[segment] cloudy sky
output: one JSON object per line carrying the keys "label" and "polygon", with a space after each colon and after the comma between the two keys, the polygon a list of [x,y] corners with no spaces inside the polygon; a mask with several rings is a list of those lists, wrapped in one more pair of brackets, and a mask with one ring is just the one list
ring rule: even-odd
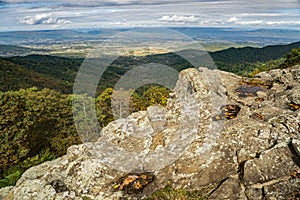
{"label": "cloudy sky", "polygon": [[75,28],[103,28],[126,27],[180,26],[203,27],[231,27],[254,28],[285,28],[300,29],[300,0],[243,0],[152,0],[92,0],[80,1],[66,0],[48,1],[42,0],[38,1],[30,0],[6,0],[0,2],[0,31],[27,30],[62,29]]}

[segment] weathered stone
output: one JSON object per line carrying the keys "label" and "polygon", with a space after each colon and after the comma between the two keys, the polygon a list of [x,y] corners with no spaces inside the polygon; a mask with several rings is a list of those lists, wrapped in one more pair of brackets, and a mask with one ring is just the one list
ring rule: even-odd
{"label": "weathered stone", "polygon": [[298,139],[293,139],[291,144],[294,150],[296,155],[300,158],[300,140]]}
{"label": "weathered stone", "polygon": [[300,83],[300,70],[299,66],[300,65],[296,66],[290,69],[291,73],[293,77],[296,82]]}
{"label": "weathered stone", "polygon": [[[289,103],[297,104],[300,104],[300,85],[295,86],[292,90],[291,88],[291,90],[288,94],[287,99],[288,97]],[[297,91],[299,92],[296,92]]]}
{"label": "weathered stone", "polygon": [[[11,186],[8,187],[5,187],[0,189],[0,199],[6,199],[7,198],[8,199],[12,189],[14,188]],[[11,198],[13,198],[12,196]]]}
{"label": "weathered stone", "polygon": [[265,98],[267,95],[267,93],[263,91],[258,91],[257,93],[257,97],[260,98]]}
{"label": "weathered stone", "polygon": [[284,199],[289,200],[287,199],[293,200],[300,199],[300,179],[298,178],[296,179],[291,179],[287,181],[281,182],[271,185],[265,186],[264,189],[264,193],[265,199]]}
{"label": "weathered stone", "polygon": [[245,194],[248,200],[260,200],[260,199],[262,200],[263,198],[263,193],[262,188],[248,187],[247,188],[245,191]]}
{"label": "weathered stone", "polygon": [[261,183],[280,178],[286,176],[290,176],[294,170],[296,170],[299,168],[296,163],[292,160],[293,155],[289,148],[287,144],[283,143],[277,145],[273,148],[269,150],[262,152],[259,156],[259,158],[251,159],[253,160],[246,161],[244,168],[244,182],[247,186],[252,185],[257,183]]}
{"label": "weathered stone", "polygon": [[239,200],[245,200],[247,199],[245,195],[243,186],[242,186],[237,177],[231,177],[225,181],[210,197],[209,195],[209,199],[214,200],[222,199]]}
{"label": "weathered stone", "polygon": [[[202,68],[198,69],[188,69],[181,72],[175,88],[169,99],[166,107],[156,106],[150,107],[145,111],[136,112],[127,117],[116,120],[102,130],[102,135],[97,142],[80,144],[70,147],[66,156],[28,169],[13,188],[5,188],[0,190],[0,198],[17,199],[140,199],[149,195],[155,191],[169,185],[175,188],[183,188],[189,190],[198,190],[209,187],[211,192],[210,199],[259,199],[268,198],[287,199],[294,195],[298,195],[296,185],[300,183],[297,174],[299,168],[300,110],[289,110],[288,103],[299,103],[299,76],[300,66],[293,68],[260,73],[256,79],[245,79],[230,73]],[[124,188],[124,178],[134,174],[141,174],[149,172],[155,176],[153,182],[145,184],[142,179],[135,179],[135,186],[143,185],[143,190],[133,194],[114,188],[118,183]],[[253,95],[247,95],[242,97],[236,92],[243,82],[264,88]],[[123,180],[122,184],[117,180]]]}
{"label": "weathered stone", "polygon": [[33,180],[26,180],[20,184],[19,185],[15,190],[14,188],[14,200],[36,200],[41,199],[50,200],[55,198],[56,194],[56,192],[54,188],[50,185],[48,185],[46,181],[40,179],[37,179]]}

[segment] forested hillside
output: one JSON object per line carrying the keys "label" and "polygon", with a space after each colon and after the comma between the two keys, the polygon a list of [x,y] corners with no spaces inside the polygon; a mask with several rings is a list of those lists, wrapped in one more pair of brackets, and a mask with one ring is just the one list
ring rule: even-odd
{"label": "forested hillside", "polygon": [[300,42],[295,42],[297,43],[293,43],[286,45],[276,45],[268,46],[261,48],[248,47],[238,48],[231,48],[215,52],[211,52],[210,54],[214,61],[217,62],[229,63],[232,64],[247,63],[264,62],[278,59],[284,56],[293,49],[295,48],[299,48],[300,46]]}
{"label": "forested hillside", "polygon": [[40,89],[47,88],[51,89],[65,93],[70,93],[72,88],[71,82],[66,82],[59,78],[36,72],[34,69],[29,69],[23,66],[10,61],[6,60],[0,58],[0,78],[1,76],[0,83],[0,91],[13,91],[18,90],[22,88],[29,88],[34,86]]}
{"label": "forested hillside", "polygon": [[256,73],[260,71],[269,70],[277,68],[286,60],[285,56],[293,49],[300,47],[300,42],[296,42],[298,43],[294,43],[287,45],[281,45],[269,46],[262,48],[244,47],[246,48],[230,48],[225,50],[209,53],[215,62],[219,69],[230,72],[240,75],[245,76],[251,76]]}
{"label": "forested hillside", "polygon": [[[71,93],[76,74],[81,64],[83,59],[74,59],[58,57],[54,56],[38,55],[30,55],[28,56],[12,57],[0,58],[1,73],[1,77],[6,77],[6,81],[1,84],[0,89],[2,91],[16,90],[21,88],[36,87],[40,89],[44,88],[48,88],[53,89],[59,91],[63,93]],[[6,86],[7,83],[11,86]]]}
{"label": "forested hillside", "polygon": [[0,173],[0,187],[14,183],[24,170],[32,166],[54,158],[65,153],[68,146],[74,144],[78,144],[80,140],[77,134],[73,121],[71,97],[49,89],[38,90],[37,88],[30,88],[30,89],[0,93],[0,152],[1,156],[0,160],[1,164]]}

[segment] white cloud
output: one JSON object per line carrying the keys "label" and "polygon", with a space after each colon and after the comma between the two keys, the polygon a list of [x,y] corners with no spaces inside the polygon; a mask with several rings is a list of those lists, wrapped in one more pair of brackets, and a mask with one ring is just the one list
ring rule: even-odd
{"label": "white cloud", "polygon": [[123,21],[118,21],[114,20],[114,21],[109,23],[109,25],[126,25],[127,24],[127,20],[125,19],[121,20]]}
{"label": "white cloud", "polygon": [[264,23],[264,21],[262,20],[254,20],[252,21],[241,21],[235,22],[235,24],[242,25],[260,25]]}
{"label": "white cloud", "polygon": [[24,24],[30,25],[47,24],[53,24],[58,25],[70,23],[70,21],[68,20],[54,17],[53,18],[51,13],[46,13],[48,14],[37,14],[36,16],[32,17],[28,17],[19,20],[19,23]]}
{"label": "white cloud", "polygon": [[269,21],[265,23],[268,25],[295,25],[300,24],[300,21]]}
{"label": "white cloud", "polygon": [[172,22],[187,22],[191,23],[196,22],[200,19],[194,16],[195,15],[187,16],[181,16],[175,15],[171,16],[165,15],[166,16],[162,16],[159,20],[159,21]]}
{"label": "white cloud", "polygon": [[265,25],[270,26],[287,25],[299,25],[300,23],[300,21],[295,20],[287,21],[279,20],[281,21],[270,21],[258,20],[255,20],[251,21],[239,21],[233,22],[237,25]]}
{"label": "white cloud", "polygon": [[238,18],[234,17],[231,17],[228,21],[229,23],[233,23],[238,21]]}
{"label": "white cloud", "polygon": [[[173,4],[182,4],[183,2],[187,3],[188,2],[194,3],[199,1],[200,0],[189,0],[185,1],[179,0],[132,0],[89,0],[82,1],[74,0],[58,0],[54,2],[61,4],[65,6],[84,6],[91,7],[95,6],[112,5],[152,5]],[[43,2],[50,2],[47,0],[40,0],[36,1],[30,0],[2,0],[3,2],[12,3],[22,3]],[[221,0],[202,0],[200,1],[206,2],[217,2]]]}
{"label": "white cloud", "polygon": [[243,17],[278,17],[283,16],[288,14],[286,13],[287,14],[281,13],[240,13],[242,14],[238,14],[238,16]]}
{"label": "white cloud", "polygon": [[[262,1],[255,0],[251,1],[241,0],[162,0],[89,0],[84,1],[66,0],[49,1],[47,0],[1,0],[10,3],[0,8],[0,15],[3,20],[0,20],[0,30],[9,30],[44,29],[57,27],[72,28],[106,27],[131,26],[177,26],[179,25],[186,26],[239,27],[276,27],[280,28],[291,27],[299,29],[299,25],[298,21],[300,16],[299,9],[300,4],[294,0]],[[122,20],[127,18],[127,23]],[[39,26],[35,24],[43,24],[43,26]],[[27,2],[17,4],[16,2]],[[41,14],[43,13],[52,13],[50,14]]]}

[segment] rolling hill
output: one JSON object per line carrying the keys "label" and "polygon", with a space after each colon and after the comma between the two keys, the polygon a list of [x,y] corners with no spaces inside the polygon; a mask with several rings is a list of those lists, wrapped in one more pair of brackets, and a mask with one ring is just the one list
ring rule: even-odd
{"label": "rolling hill", "polygon": [[[71,93],[74,81],[77,73],[84,59],[82,58],[69,58],[46,55],[30,55],[26,56],[0,57],[0,72],[1,82],[0,91],[17,90],[21,88],[26,88],[34,86],[40,88],[50,88],[65,93]],[[274,45],[261,48],[248,47],[240,48],[231,48],[224,50],[209,53],[215,62],[219,69],[235,73],[240,75],[244,75],[252,71],[256,68],[258,63],[262,63],[282,58],[294,48],[300,48],[300,42],[297,42],[286,45]],[[171,66],[179,71],[190,67],[192,65],[177,55],[172,53],[164,54],[149,55],[140,57],[128,56],[123,56],[118,58],[108,67],[99,83],[99,93],[108,87],[113,87],[114,85],[122,75],[134,67],[140,65],[152,62]]]}
{"label": "rolling hill", "polygon": [[300,46],[300,42],[295,42],[297,43],[293,43],[286,45],[272,45],[261,48],[248,47],[238,48],[233,48],[233,47],[228,49],[210,53],[211,56],[215,62],[221,62],[235,64],[240,63],[244,63],[248,62],[252,63],[257,62],[264,62],[272,60],[278,59],[284,56],[293,49],[295,48],[299,48]]}
{"label": "rolling hill", "polygon": [[[65,81],[65,80],[59,77],[55,77],[53,73],[52,76],[48,73],[41,73],[35,68],[31,68],[24,64],[18,64],[18,62],[14,62],[1,58],[0,59],[0,90],[3,91],[18,90],[22,88],[36,87],[40,89],[47,88],[62,92],[63,93],[70,93],[72,90],[72,82]],[[43,65],[50,69],[51,69],[51,66],[47,65]],[[41,68],[44,66],[36,66],[37,68]]]}

